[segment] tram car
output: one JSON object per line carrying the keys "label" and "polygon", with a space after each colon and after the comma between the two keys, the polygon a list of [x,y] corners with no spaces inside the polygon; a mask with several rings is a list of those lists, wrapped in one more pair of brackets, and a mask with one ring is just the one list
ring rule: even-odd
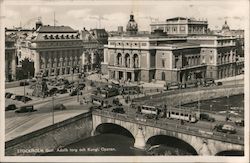
{"label": "tram car", "polygon": [[172,107],[168,109],[167,110],[166,117],[170,119],[177,119],[186,121],[194,123],[197,122],[198,118],[197,120],[196,112],[189,108],[180,108]]}
{"label": "tram car", "polygon": [[159,107],[146,105],[142,105],[137,107],[137,113],[144,114],[152,114],[157,116],[161,118],[176,119],[194,123],[197,122],[198,118],[197,119],[196,113],[195,111],[189,108],[181,108],[171,107],[161,106]]}
{"label": "tram car", "polygon": [[105,98],[101,96],[93,95],[91,97],[91,101],[93,104],[101,106],[105,108],[111,107],[113,103],[113,98]]}

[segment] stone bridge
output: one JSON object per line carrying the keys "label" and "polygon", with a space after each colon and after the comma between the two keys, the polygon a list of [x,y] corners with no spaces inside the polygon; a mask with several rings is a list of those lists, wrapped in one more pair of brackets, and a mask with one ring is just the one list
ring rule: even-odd
{"label": "stone bridge", "polygon": [[175,124],[174,125],[168,124],[164,122],[142,119],[135,118],[128,115],[116,114],[111,112],[103,111],[93,111],[92,115],[93,123],[93,128],[92,135],[96,135],[96,129],[102,125],[109,124],[113,124],[118,125],[127,130],[132,134],[135,140],[134,146],[137,148],[144,149],[146,144],[150,138],[160,135],[164,135],[176,138],[192,146],[198,155],[216,155],[221,152],[232,151],[244,151],[244,140],[243,136],[241,136],[212,132],[207,131],[194,127]]}

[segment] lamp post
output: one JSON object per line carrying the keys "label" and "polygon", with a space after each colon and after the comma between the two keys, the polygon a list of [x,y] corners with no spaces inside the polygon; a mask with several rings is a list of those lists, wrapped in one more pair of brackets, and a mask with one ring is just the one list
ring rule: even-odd
{"label": "lamp post", "polygon": [[28,72],[28,78],[27,76],[28,79],[24,81],[24,103],[26,103],[26,82],[28,81],[30,74],[30,72]]}
{"label": "lamp post", "polygon": [[73,81],[73,76],[74,68],[73,66],[71,70],[72,76],[72,83]]}
{"label": "lamp post", "polygon": [[79,89],[80,91],[79,86],[79,81],[78,79],[78,83],[77,94],[77,102],[79,102]]}
{"label": "lamp post", "polygon": [[54,96],[57,94],[53,94],[52,97],[52,124],[54,124]]}

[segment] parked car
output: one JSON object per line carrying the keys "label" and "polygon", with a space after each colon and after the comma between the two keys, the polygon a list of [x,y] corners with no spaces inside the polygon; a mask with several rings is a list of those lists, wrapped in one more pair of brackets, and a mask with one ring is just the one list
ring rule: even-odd
{"label": "parked car", "polygon": [[67,89],[61,89],[57,91],[57,93],[62,94],[68,93]]}
{"label": "parked car", "polygon": [[12,104],[8,105],[5,109],[5,111],[14,110],[18,109],[17,108],[15,104]]}
{"label": "parked car", "polygon": [[6,92],[5,94],[5,98],[10,98],[12,94],[13,96],[13,93]]}
{"label": "parked car", "polygon": [[14,99],[14,100],[21,101],[24,96],[20,95],[16,95]]}
{"label": "parked car", "polygon": [[214,128],[216,131],[226,133],[235,134],[236,132],[236,130],[234,126],[227,124],[217,124]]}
{"label": "parked car", "polygon": [[116,98],[114,99],[113,100],[113,104],[114,104],[118,106],[122,106],[122,105],[119,100],[120,99]]}
{"label": "parked car", "polygon": [[16,95],[14,94],[12,94],[10,98],[13,100],[15,100]]}
{"label": "parked car", "polygon": [[38,111],[34,109],[33,105],[28,105],[30,106],[23,106],[16,110],[15,112],[18,113],[22,113],[31,112]]}
{"label": "parked car", "polygon": [[154,114],[145,114],[145,118],[148,119],[156,119],[158,117]]}
{"label": "parked car", "polygon": [[21,81],[20,84],[20,86],[24,86],[29,85],[29,82],[25,81]]}
{"label": "parked car", "polygon": [[27,102],[33,100],[29,97],[23,96],[22,97],[20,101],[25,102]]}
{"label": "parked car", "polygon": [[54,110],[66,110],[66,107],[62,104],[57,104],[56,106],[55,104]]}
{"label": "parked car", "polygon": [[80,83],[78,87],[76,87],[80,90],[83,90],[85,88],[85,84],[83,82],[81,85]]}
{"label": "parked car", "polygon": [[221,82],[217,82],[216,85],[219,86],[223,85],[223,83]]}
{"label": "parked car", "polygon": [[102,110],[102,108],[99,104],[99,106],[92,106],[88,109],[91,111],[96,110]]}
{"label": "parked car", "polygon": [[6,96],[6,98],[12,98],[10,97],[14,94],[12,93],[8,93]]}
{"label": "parked car", "polygon": [[117,108],[113,108],[112,111],[113,112],[123,114],[125,113],[124,109],[121,107],[115,107]]}
{"label": "parked car", "polygon": [[235,121],[235,124],[238,126],[244,126],[244,120],[243,119],[239,119]]}
{"label": "parked car", "polygon": [[202,113],[200,115],[200,120],[206,120],[204,121],[214,122],[215,120],[216,119],[210,116],[208,115],[210,114]]}
{"label": "parked car", "polygon": [[213,78],[204,78],[203,81],[203,87],[208,87],[216,85],[215,84],[215,82]]}
{"label": "parked car", "polygon": [[78,91],[79,90],[74,90],[68,95],[73,96],[77,95]]}
{"label": "parked car", "polygon": [[48,91],[48,93],[50,96],[56,93],[57,93],[58,89],[59,88],[54,87],[52,88]]}

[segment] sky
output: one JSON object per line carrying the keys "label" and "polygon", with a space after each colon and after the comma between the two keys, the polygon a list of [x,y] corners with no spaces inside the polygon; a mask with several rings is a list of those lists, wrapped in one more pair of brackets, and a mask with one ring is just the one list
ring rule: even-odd
{"label": "sky", "polygon": [[33,1],[29,0],[23,0],[19,1],[11,0],[8,1],[4,0],[1,6],[1,17],[5,26],[9,28],[21,26],[27,28],[31,28],[35,27],[35,22],[40,16],[44,25],[54,25],[54,12],[55,14],[56,25],[66,25],[70,26],[74,29],[80,30],[84,27],[87,29],[97,28],[101,27],[109,31],[117,30],[117,26],[124,26],[124,30],[129,19],[129,15],[133,12],[140,31],[150,30],[150,23],[156,21],[164,21],[169,18],[181,16],[182,17],[191,17],[202,20],[208,19],[209,29],[221,29],[226,19],[231,29],[244,29],[248,26],[249,14],[249,1],[245,0],[223,0],[217,1],[213,0],[195,1],[191,0],[181,1],[173,1],[175,0],[163,1],[160,0],[156,1],[141,1],[137,0],[129,1],[130,0],[122,1],[106,1],[94,0],[90,1],[84,0],[61,0],[57,1],[53,0],[37,0]]}

